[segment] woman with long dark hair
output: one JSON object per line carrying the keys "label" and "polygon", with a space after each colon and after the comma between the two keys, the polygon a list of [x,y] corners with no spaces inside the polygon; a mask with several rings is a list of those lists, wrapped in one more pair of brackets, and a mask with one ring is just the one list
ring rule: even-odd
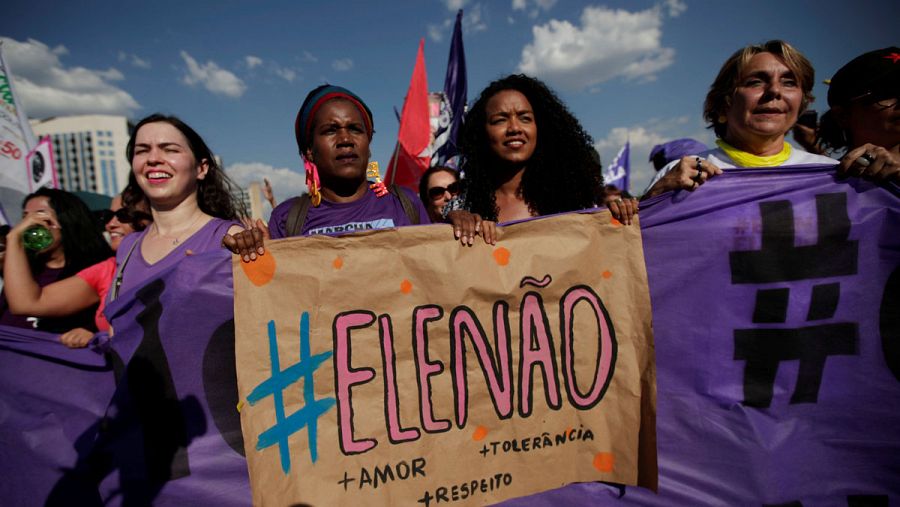
{"label": "woman with long dark hair", "polygon": [[[464,160],[461,170],[465,175],[465,197],[459,200],[463,209],[475,215],[472,220],[459,220],[466,215],[451,216],[458,235],[470,239],[483,220],[505,222],[532,217],[591,208],[605,201],[600,163],[591,138],[579,122],[556,95],[541,81],[525,75],[510,75],[491,83],[480,95],[467,114],[460,145]],[[609,205],[614,216],[629,224],[637,203],[631,199],[617,199]]]}
{"label": "woman with long dark hair", "polygon": [[132,166],[129,183],[123,193],[125,205],[134,209],[146,204],[153,218],[153,224],[143,231],[125,238],[116,254],[121,278],[112,290],[113,298],[118,291],[141,285],[151,277],[189,255],[220,247],[224,235],[244,230],[236,221],[243,215],[241,205],[236,202],[232,192],[234,186],[219,166],[211,150],[197,132],[177,117],[154,114],[139,121],[126,147],[126,155]]}
{"label": "woman with long dark hair", "polygon": [[[6,290],[14,290],[18,285],[18,278],[27,278],[40,287],[71,277],[86,268],[110,257],[112,251],[100,232],[92,215],[86,204],[73,194],[59,189],[41,188],[26,197],[23,203],[23,218],[7,235],[7,251],[4,263],[5,282],[8,287],[0,297],[0,324],[24,328],[35,328],[50,332],[61,333],[77,328],[96,330],[94,319],[95,304],[74,313],[47,318],[31,315],[27,307],[16,308],[17,314],[13,314],[7,301]],[[36,226],[43,226],[49,230],[53,239],[52,243],[43,249],[35,252],[25,250],[22,237],[25,231]],[[27,262],[29,269],[27,273],[21,269]]]}
{"label": "woman with long dark hair", "polygon": [[[97,308],[94,321],[96,328],[77,327],[61,334],[60,341],[65,345],[72,348],[85,347],[97,331],[109,331],[109,325],[103,314],[105,298],[114,277],[116,266],[114,255],[81,270],[77,274],[43,286],[33,277],[28,267],[28,260],[24,251],[16,248],[6,260],[3,268],[6,275],[5,292],[11,312],[36,317],[59,318],[77,314],[82,311],[93,307]],[[130,210],[122,206],[121,195],[112,199],[110,208],[101,214],[101,222],[109,237],[109,244],[113,251],[117,250],[125,236],[135,231],[143,230],[151,217],[143,210]]]}

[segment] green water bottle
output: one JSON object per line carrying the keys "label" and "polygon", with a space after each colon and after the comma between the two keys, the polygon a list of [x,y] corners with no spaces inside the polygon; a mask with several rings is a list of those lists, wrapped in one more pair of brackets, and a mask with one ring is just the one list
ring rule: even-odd
{"label": "green water bottle", "polygon": [[26,230],[23,234],[23,243],[26,249],[37,252],[49,247],[53,243],[54,239],[50,231],[44,225],[36,225]]}

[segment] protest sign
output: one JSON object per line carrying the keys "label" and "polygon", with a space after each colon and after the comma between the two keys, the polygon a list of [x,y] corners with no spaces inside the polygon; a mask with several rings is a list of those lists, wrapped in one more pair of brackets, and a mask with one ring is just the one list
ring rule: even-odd
{"label": "protest sign", "polygon": [[289,239],[270,243],[266,254],[252,264],[235,263],[235,325],[241,417],[255,504],[267,505],[311,504],[315,505],[491,503],[580,481],[609,481],[655,488],[655,379],[649,301],[639,227],[622,227],[606,211],[544,218],[503,227],[497,247],[478,242],[469,249],[454,242],[448,226],[409,227],[336,238],[323,236]]}

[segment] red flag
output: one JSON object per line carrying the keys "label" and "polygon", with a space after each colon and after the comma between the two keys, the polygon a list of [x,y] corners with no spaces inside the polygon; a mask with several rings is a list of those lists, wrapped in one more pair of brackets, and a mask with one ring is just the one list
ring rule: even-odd
{"label": "red flag", "polygon": [[401,114],[397,145],[385,176],[385,181],[389,184],[404,186],[417,191],[419,178],[430,165],[430,153],[426,152],[431,139],[431,132],[429,119],[427,79],[424,58],[424,39],[421,39],[412,76]]}

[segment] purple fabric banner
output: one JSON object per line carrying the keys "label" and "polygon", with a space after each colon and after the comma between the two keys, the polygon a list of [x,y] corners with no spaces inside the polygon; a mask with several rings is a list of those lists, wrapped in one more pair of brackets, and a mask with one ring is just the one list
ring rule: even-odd
{"label": "purple fabric banner", "polygon": [[[728,171],[694,192],[676,192],[642,203],[641,219],[653,307],[658,383],[658,437],[660,492],[595,483],[574,485],[506,503],[510,505],[886,505],[900,502],[900,240],[900,193],[896,186],[879,186],[857,179],[837,181],[828,167]],[[138,291],[124,294],[108,308],[116,331],[109,362],[93,350],[66,350],[53,335],[0,327],[0,494],[4,505],[250,505],[250,493],[236,409],[230,256],[222,251],[189,257]],[[115,388],[113,369],[121,380]]]}
{"label": "purple fabric banner", "polygon": [[98,423],[104,412],[115,387],[112,369],[105,356],[88,349],[69,349],[60,343],[58,335],[24,329],[0,326],[0,435],[0,495],[3,505],[12,506],[40,505],[66,470],[74,467],[80,456],[88,454],[98,430]]}
{"label": "purple fabric banner", "polygon": [[900,193],[894,184],[883,188],[859,179],[837,180],[829,167],[727,171],[692,193],[682,191],[664,195],[641,205],[641,222],[653,309],[657,364],[658,412],[659,492],[600,484],[578,484],[507,503],[526,506],[561,505],[887,505],[900,503],[900,215]]}
{"label": "purple fabric banner", "polygon": [[[14,468],[33,467],[42,473],[34,479],[40,487],[22,489],[12,486],[4,501],[12,499],[12,505],[250,505],[250,490],[239,420],[235,371],[231,256],[224,250],[189,256],[136,291],[124,293],[106,309],[116,335],[109,343],[112,366],[93,391],[80,364],[58,363],[60,345],[55,346],[55,356],[31,351],[49,344],[33,343],[2,351],[3,374],[13,376],[14,367],[5,364],[29,359],[30,376],[44,381],[40,384],[25,379],[22,389],[10,390],[4,382],[3,402],[16,418],[15,425],[3,420],[3,439],[29,438],[12,434],[49,418],[67,433],[43,443],[44,435],[35,435],[33,446],[50,447],[46,464],[27,452],[19,442],[0,451],[17,453],[0,466]],[[53,419],[35,410],[45,396],[54,396]],[[79,424],[72,424],[71,415],[89,409]],[[65,351],[78,357],[95,354],[85,350]],[[113,389],[113,368],[119,385]]]}

